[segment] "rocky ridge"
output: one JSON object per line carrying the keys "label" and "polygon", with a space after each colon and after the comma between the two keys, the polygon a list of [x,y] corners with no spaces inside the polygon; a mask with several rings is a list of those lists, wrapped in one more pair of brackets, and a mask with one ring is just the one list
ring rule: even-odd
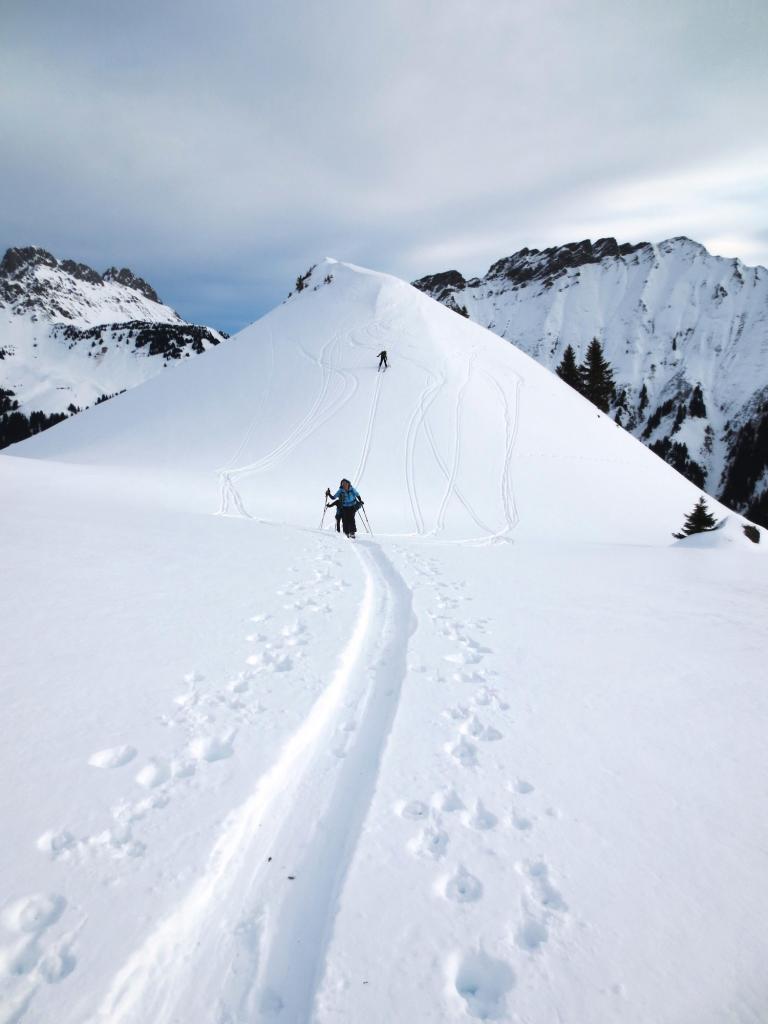
{"label": "rocky ridge", "polygon": [[227,335],[211,328],[187,323],[179,314],[163,303],[150,284],[127,268],[109,267],[103,274],[82,263],[67,259],[62,260],[39,247],[9,248],[0,262],[0,448],[5,447],[92,405],[147,380],[180,359],[199,354],[220,343]]}
{"label": "rocky ridge", "polygon": [[597,337],[615,373],[616,391],[612,414],[618,422],[701,488],[763,525],[768,519],[768,270],[710,254],[704,246],[683,236],[657,243],[620,244],[613,238],[587,240],[541,250],[525,248],[494,263],[482,278],[466,278],[455,269],[419,278],[413,285],[449,307],[496,332],[554,371],[570,344],[581,362],[592,339]]}

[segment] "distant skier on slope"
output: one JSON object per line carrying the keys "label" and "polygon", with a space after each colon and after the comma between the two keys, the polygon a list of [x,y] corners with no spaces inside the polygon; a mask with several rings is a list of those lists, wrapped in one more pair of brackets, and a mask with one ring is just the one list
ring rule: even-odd
{"label": "distant skier on slope", "polygon": [[382,365],[384,370],[388,369],[387,353],[385,349],[378,353],[379,363],[377,372],[382,371]]}
{"label": "distant skier on slope", "polygon": [[344,534],[349,538],[354,539],[356,534],[355,514],[362,507],[363,501],[360,495],[352,486],[348,479],[342,478],[339,488],[333,495],[327,487],[325,494],[327,501],[326,507],[333,507],[327,502],[336,503],[339,511]]}

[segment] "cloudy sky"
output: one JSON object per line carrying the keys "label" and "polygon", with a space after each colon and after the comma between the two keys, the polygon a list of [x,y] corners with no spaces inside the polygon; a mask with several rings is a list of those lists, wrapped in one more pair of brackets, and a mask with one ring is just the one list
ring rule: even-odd
{"label": "cloudy sky", "polygon": [[491,262],[518,249],[613,235],[626,242],[688,234],[721,255],[768,264],[768,2],[754,0],[242,0],[0,0],[0,246],[36,244],[94,266],[129,265],[187,318],[235,331],[283,298],[296,276],[319,257],[331,255],[410,278],[454,267],[467,274],[483,274]]}

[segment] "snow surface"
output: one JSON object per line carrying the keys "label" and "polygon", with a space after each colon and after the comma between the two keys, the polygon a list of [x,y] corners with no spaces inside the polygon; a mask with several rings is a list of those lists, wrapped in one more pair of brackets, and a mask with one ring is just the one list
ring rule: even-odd
{"label": "snow surface", "polygon": [[[671,539],[700,492],[526,356],[396,280],[333,262],[317,268],[308,289],[222,347],[12,449],[0,459],[3,642],[0,657],[7,721],[2,758],[0,1022],[433,1022],[482,1020],[604,1022],[762,1021],[766,1012],[765,717],[766,541],[712,550]],[[349,543],[320,521],[322,492],[344,473],[361,488],[375,533]],[[377,376],[375,352],[388,348],[392,369]]]}

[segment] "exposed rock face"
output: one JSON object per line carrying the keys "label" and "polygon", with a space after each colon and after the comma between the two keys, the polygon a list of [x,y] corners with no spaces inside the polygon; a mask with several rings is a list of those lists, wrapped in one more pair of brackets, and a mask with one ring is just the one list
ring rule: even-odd
{"label": "exposed rock face", "polygon": [[568,345],[572,345],[580,362],[590,341],[597,336],[614,371],[617,386],[613,417],[691,480],[757,521],[768,524],[768,459],[762,446],[768,377],[768,270],[744,266],[740,261],[711,256],[701,244],[682,236],[659,243],[620,244],[613,238],[583,241],[541,250],[526,248],[493,264],[484,277],[467,280],[456,270],[424,277],[413,284],[447,306],[468,315],[554,370]]}
{"label": "exposed rock face", "polygon": [[120,295],[108,286],[115,284],[121,287],[123,303],[132,299],[137,311],[142,309],[141,297],[157,305],[163,305],[157,294],[148,283],[127,269],[109,268],[103,275],[84,264],[68,259],[61,261],[45,250],[37,247],[9,248],[0,262],[0,304],[10,307],[14,313],[34,311],[51,319],[76,319],[88,306],[111,306]]}
{"label": "exposed rock face", "polygon": [[0,448],[25,438],[87,407],[145,381],[179,359],[200,353],[218,344],[227,336],[210,328],[186,323],[174,310],[162,303],[152,286],[128,269],[111,267],[103,275],[84,264],[71,260],[61,260],[37,246],[7,249],[0,265]]}
{"label": "exposed rock face", "polygon": [[150,299],[155,302],[160,303],[161,301],[154,289],[143,279],[135,275],[127,268],[119,269],[112,267],[106,270],[103,276],[103,281],[113,281],[140,292]]}

